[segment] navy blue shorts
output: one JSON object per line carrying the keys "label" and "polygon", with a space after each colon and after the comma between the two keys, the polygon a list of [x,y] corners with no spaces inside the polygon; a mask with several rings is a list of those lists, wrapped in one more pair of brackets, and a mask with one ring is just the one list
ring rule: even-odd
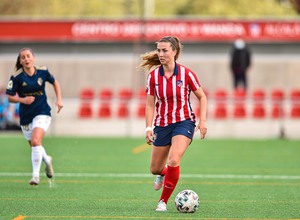
{"label": "navy blue shorts", "polygon": [[183,135],[191,139],[192,141],[195,129],[195,122],[189,120],[185,120],[185,121],[180,122],[169,125],[164,127],[156,126],[154,129],[154,133],[156,137],[153,143],[154,146],[164,146],[171,145],[171,141],[173,136],[179,135]]}

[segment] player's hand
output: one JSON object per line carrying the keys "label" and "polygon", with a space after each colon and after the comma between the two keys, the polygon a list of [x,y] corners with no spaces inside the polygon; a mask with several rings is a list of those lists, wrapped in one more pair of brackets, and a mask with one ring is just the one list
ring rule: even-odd
{"label": "player's hand", "polygon": [[33,96],[27,96],[23,98],[22,103],[25,104],[29,105],[33,103],[35,99],[35,97]]}
{"label": "player's hand", "polygon": [[61,100],[57,100],[56,105],[58,109],[57,112],[58,114],[63,107],[63,104]]}
{"label": "player's hand", "polygon": [[196,127],[195,131],[198,132],[196,131],[200,130],[200,133],[201,139],[204,139],[207,133],[207,128],[205,122],[200,122]]}
{"label": "player's hand", "polygon": [[153,133],[153,131],[147,131],[146,134],[146,141],[148,145],[152,145],[153,141],[154,143],[155,135]]}

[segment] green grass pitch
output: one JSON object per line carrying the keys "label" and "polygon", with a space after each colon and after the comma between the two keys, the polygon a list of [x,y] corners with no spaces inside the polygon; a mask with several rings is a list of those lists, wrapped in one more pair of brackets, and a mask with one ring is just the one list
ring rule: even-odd
{"label": "green grass pitch", "polygon": [[[52,155],[55,174],[54,182],[49,183],[44,173],[44,164],[41,170],[41,184],[35,188],[27,183],[31,176],[31,150],[22,135],[6,136],[0,135],[0,220],[12,219],[19,220],[26,219],[164,219],[243,219],[247,220],[260,219],[300,219],[300,140],[203,140],[195,139],[184,156],[181,165],[181,176],[176,189],[169,201],[167,212],[159,213],[154,211],[161,192],[153,191],[153,183],[154,177],[149,173],[150,151],[143,138],[109,138],[45,137],[44,145],[49,155]],[[192,189],[199,195],[201,203],[197,213],[184,214],[177,211],[174,204],[174,199],[177,193],[184,189]]]}

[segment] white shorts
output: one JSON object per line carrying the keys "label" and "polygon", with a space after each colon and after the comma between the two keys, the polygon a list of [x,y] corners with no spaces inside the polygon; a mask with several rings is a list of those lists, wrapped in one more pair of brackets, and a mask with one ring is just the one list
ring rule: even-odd
{"label": "white shorts", "polygon": [[30,141],[32,138],[32,132],[34,128],[38,127],[43,129],[45,133],[47,131],[51,123],[51,117],[47,115],[39,115],[35,117],[34,118],[31,124],[21,126],[21,127],[23,134],[28,141]]}

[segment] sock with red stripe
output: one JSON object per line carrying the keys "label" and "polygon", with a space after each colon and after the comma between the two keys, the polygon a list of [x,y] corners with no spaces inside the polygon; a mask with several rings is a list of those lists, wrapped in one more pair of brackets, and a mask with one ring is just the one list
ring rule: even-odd
{"label": "sock with red stripe", "polygon": [[177,183],[179,179],[180,173],[180,168],[179,166],[175,167],[167,166],[164,183],[164,187],[161,195],[160,200],[162,200],[167,204],[168,201],[172,193],[176,187]]}

